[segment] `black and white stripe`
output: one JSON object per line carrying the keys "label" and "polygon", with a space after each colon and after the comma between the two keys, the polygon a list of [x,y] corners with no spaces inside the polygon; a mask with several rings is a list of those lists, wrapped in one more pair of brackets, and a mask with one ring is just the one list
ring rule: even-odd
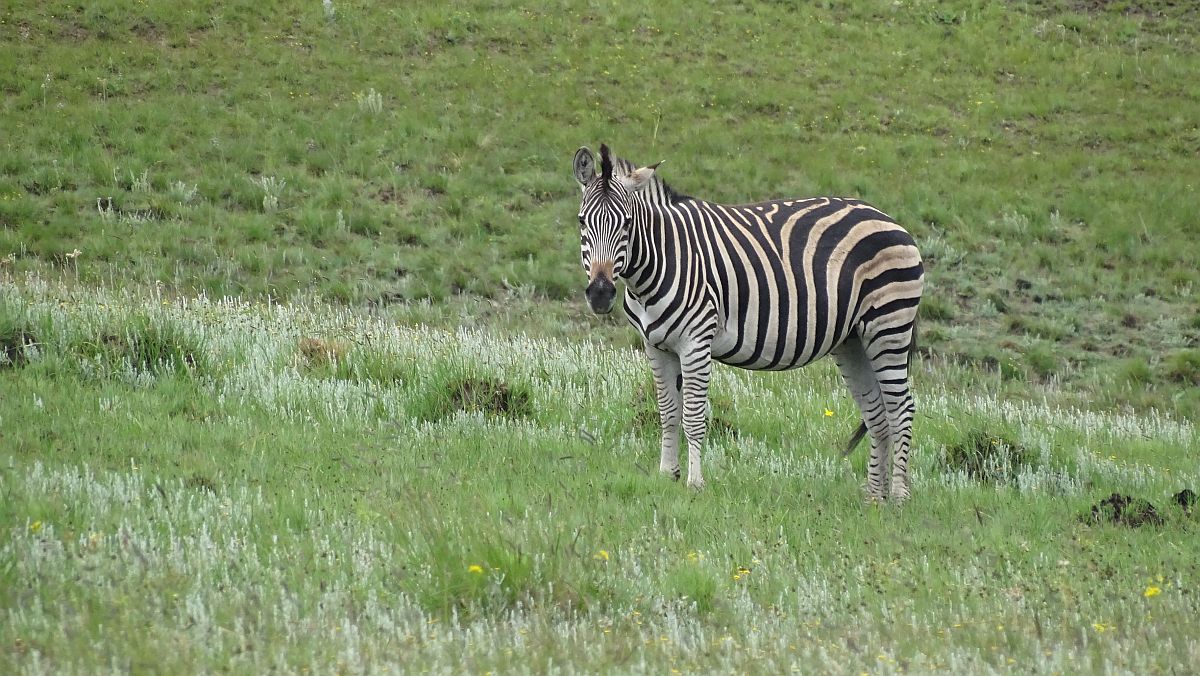
{"label": "black and white stripe", "polygon": [[[799,367],[832,353],[860,410],[872,444],[867,483],[868,499],[904,500],[909,494],[907,471],[914,407],[909,385],[909,356],[915,348],[916,315],[923,284],[923,263],[911,236],[886,214],[859,200],[835,198],[776,200],[741,206],[721,205],[677,194],[655,175],[656,165],[641,168],[613,156],[601,145],[599,174],[591,151],[583,147],[575,154],[574,173],[584,192],[579,214],[582,264],[590,280],[585,294],[594,312],[611,311],[617,277],[625,280],[624,312],[643,337],[655,380],[663,429],[660,470],[679,478],[678,433],[681,425],[688,445],[688,486],[702,487],[700,454],[705,435],[707,399],[712,360],[752,370],[781,370]],[[891,460],[890,488],[884,481]]]}

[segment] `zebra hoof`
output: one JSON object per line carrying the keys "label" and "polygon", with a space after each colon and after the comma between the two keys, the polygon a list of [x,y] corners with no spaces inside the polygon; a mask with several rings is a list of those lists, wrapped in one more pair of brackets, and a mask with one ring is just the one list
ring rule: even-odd
{"label": "zebra hoof", "polygon": [[672,468],[660,466],[659,472],[664,476],[668,477],[677,482],[681,477],[681,471],[679,467]]}
{"label": "zebra hoof", "polygon": [[703,490],[706,484],[703,478],[695,478],[689,477],[687,481],[687,488],[698,491]]}
{"label": "zebra hoof", "polygon": [[893,504],[900,505],[906,502],[910,496],[910,491],[906,482],[900,481],[894,481],[891,486],[890,499]]}
{"label": "zebra hoof", "polygon": [[863,488],[864,494],[864,503],[869,506],[880,505],[887,501],[887,494],[882,490],[882,486],[872,486],[869,481]]}

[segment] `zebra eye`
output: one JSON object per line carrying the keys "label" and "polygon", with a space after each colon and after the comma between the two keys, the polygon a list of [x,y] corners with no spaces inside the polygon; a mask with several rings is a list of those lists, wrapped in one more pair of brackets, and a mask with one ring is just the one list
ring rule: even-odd
{"label": "zebra eye", "polygon": [[578,218],[580,226],[583,227],[585,226],[584,218],[581,214]]}

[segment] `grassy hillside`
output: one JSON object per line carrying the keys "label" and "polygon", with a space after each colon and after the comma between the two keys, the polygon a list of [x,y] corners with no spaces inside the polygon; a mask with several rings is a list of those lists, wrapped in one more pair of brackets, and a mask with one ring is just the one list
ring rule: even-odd
{"label": "grassy hillside", "polygon": [[[488,3],[249,2],[7,2],[0,18],[0,673],[367,671],[762,672],[1172,672],[1196,663],[1200,540],[1186,492],[1200,489],[1200,277],[1196,245],[1200,142],[1200,13],[1175,2],[851,2],[797,9],[786,3],[542,3],[537,9]],[[648,371],[627,327],[584,310],[570,158],[578,145],[600,143],[659,170],[680,191],[722,201],[839,193],[868,199],[910,227],[928,260],[911,505],[899,510],[862,505],[863,454],[842,461],[834,450],[858,419],[831,363],[780,375],[716,369],[706,491],[697,495],[656,475],[656,427]]]}
{"label": "grassy hillside", "polygon": [[[331,307],[167,299],[151,294],[83,292],[36,281],[0,287],[0,319],[7,363],[0,371],[0,672],[92,673],[98,668],[143,671],[487,671],[821,672],[1169,672],[1200,660],[1194,621],[1200,572],[1196,517],[1171,497],[1199,481],[1196,427],[1156,416],[1092,414],[1005,401],[995,379],[971,397],[960,394],[961,372],[925,370],[913,465],[914,502],[903,510],[862,504],[863,457],[843,462],[835,449],[858,415],[829,364],[767,378],[725,368],[715,375],[714,436],[705,462],[710,487],[699,495],[656,475],[657,441],[646,415],[645,370],[632,351],[485,332],[414,330]],[[1112,493],[1151,503],[1114,506]]]}
{"label": "grassy hillside", "polygon": [[[621,154],[647,163],[667,159],[662,175],[683,191],[715,200],[742,201],[781,195],[839,194],[866,197],[912,229],[929,260],[928,345],[941,356],[1034,383],[1063,382],[1088,392],[1089,405],[1169,408],[1190,416],[1200,411],[1200,316],[1195,231],[1200,143],[1196,11],[1178,3],[861,2],[802,9],[767,3],[686,9],[680,3],[543,3],[538,10],[492,3],[333,3],[333,16],[314,2],[9,3],[0,23],[0,202],[0,255],[7,271],[57,271],[81,281],[137,286],[158,281],[188,294],[289,297],[304,293],[358,305],[385,306],[421,299],[462,307],[484,300],[510,303],[514,288],[554,317],[572,312],[581,287],[573,212],[577,195],[567,164],[576,146],[607,141]],[[593,329],[572,319],[567,333]]]}

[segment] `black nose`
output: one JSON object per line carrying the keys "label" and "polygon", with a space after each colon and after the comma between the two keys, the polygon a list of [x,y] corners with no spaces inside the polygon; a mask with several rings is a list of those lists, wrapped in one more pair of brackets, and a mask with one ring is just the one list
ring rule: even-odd
{"label": "black nose", "polygon": [[603,277],[599,276],[590,282],[585,291],[585,296],[592,311],[597,314],[606,314],[611,312],[616,293],[616,288],[613,282]]}

